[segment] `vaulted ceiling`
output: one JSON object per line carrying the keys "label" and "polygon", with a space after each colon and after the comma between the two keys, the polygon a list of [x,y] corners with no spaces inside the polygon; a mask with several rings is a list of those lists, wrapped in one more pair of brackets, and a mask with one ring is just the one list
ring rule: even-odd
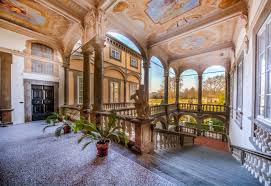
{"label": "vaulted ceiling", "polygon": [[105,10],[107,19],[106,26],[106,31],[116,31],[129,37],[146,51],[161,51],[156,55],[167,56],[162,59],[177,66],[176,64],[191,63],[192,59],[205,53],[216,56],[218,51],[218,53],[227,53],[222,51],[234,47],[233,38],[238,24],[247,8],[247,0],[30,0],[0,0],[0,26],[7,29],[49,41],[57,43],[64,51],[70,43],[74,44],[82,35],[82,31],[84,17],[91,8],[99,6]]}

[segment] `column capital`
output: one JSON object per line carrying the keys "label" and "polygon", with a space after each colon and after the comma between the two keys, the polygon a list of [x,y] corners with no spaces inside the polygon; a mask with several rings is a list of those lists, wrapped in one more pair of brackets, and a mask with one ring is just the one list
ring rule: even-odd
{"label": "column capital", "polygon": [[63,59],[63,65],[61,65],[65,68],[69,68],[70,64],[70,56],[64,56]]}
{"label": "column capital", "polygon": [[175,79],[176,82],[179,82],[180,80],[180,76],[176,76]]}
{"label": "column capital", "polygon": [[150,64],[147,62],[143,62],[143,68],[146,69],[150,68]]}

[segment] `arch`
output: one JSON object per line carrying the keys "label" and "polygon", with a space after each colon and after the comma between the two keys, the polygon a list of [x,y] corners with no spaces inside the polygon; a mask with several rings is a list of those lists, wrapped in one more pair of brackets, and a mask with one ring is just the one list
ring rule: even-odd
{"label": "arch", "polygon": [[186,115],[191,117],[195,119],[196,123],[200,122],[199,121],[199,119],[197,115],[198,114],[193,113],[189,113],[183,112],[181,113],[179,113],[177,119],[178,117],[178,121],[179,121],[181,117],[186,116]]}
{"label": "arch", "polygon": [[158,125],[156,124],[161,124],[162,129],[167,129],[167,123],[165,119],[166,118],[164,118],[160,116],[161,117],[156,118],[152,123],[154,126],[155,127]]}
{"label": "arch", "polygon": [[144,61],[148,60],[147,59],[147,54],[146,50],[147,52],[146,48],[142,47],[142,46],[138,40],[130,34],[126,32],[116,28],[110,28],[106,30],[106,33],[111,32],[120,34],[126,37],[132,41],[137,47],[139,50]]}
{"label": "arch", "polygon": [[121,68],[114,66],[108,66],[104,68],[104,74],[107,75],[105,74],[109,72],[107,71],[117,71],[123,78],[125,81],[126,77],[125,73]]}
{"label": "arch", "polygon": [[207,71],[214,71],[218,68],[221,69],[222,72],[222,69],[225,73],[225,67],[221,65],[212,65],[210,66],[205,66],[207,67],[203,69],[203,76],[206,72]]}
{"label": "arch", "polygon": [[173,113],[169,114],[169,118],[168,116],[169,120],[169,124],[173,122],[174,122],[175,125],[179,124],[178,123],[178,114],[176,113]]}
{"label": "arch", "polygon": [[[224,118],[219,117],[215,116],[213,116],[207,117],[207,116],[202,119],[202,122],[203,120],[201,127],[202,128],[206,130],[208,130],[218,132],[225,132],[225,127],[226,127],[225,123]],[[208,120],[209,119],[211,120]]]}
{"label": "arch", "polygon": [[220,120],[225,123],[226,121],[226,120],[225,116],[216,115],[214,114],[215,115],[207,114],[202,116],[202,120],[210,118],[214,118]]}
{"label": "arch", "polygon": [[135,76],[133,77],[137,78],[137,79],[140,84],[140,75],[134,72],[131,72],[127,73],[127,74],[126,78],[127,76],[127,81],[130,76]]}
{"label": "arch", "polygon": [[74,47],[79,40],[84,41],[82,40],[83,34],[83,27],[79,24],[73,24],[69,29],[66,34],[63,40],[64,49],[63,51],[63,55],[65,56],[69,56],[71,53]]}

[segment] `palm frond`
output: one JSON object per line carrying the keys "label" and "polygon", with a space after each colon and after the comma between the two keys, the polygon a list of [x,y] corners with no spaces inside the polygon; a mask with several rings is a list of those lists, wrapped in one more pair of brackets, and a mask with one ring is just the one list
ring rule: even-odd
{"label": "palm frond", "polygon": [[62,136],[61,135],[62,129],[65,127],[63,125],[59,126],[58,128],[56,128],[55,132],[55,136],[58,137]]}
{"label": "palm frond", "polygon": [[87,142],[82,146],[82,150],[84,150],[91,142],[92,144],[92,140],[91,140]]}
{"label": "palm frond", "polygon": [[43,130],[43,134],[47,128],[52,127],[57,125],[53,124],[55,123],[47,125],[43,128],[42,132]]}

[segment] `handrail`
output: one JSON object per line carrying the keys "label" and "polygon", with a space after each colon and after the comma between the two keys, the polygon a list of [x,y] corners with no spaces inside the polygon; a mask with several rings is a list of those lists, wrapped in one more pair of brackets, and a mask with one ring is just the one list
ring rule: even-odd
{"label": "handrail", "polygon": [[252,154],[256,156],[259,156],[260,157],[268,160],[271,161],[271,156],[266,153],[261,152],[253,150],[238,146],[234,145],[230,145],[231,149],[235,148],[236,149]]}

